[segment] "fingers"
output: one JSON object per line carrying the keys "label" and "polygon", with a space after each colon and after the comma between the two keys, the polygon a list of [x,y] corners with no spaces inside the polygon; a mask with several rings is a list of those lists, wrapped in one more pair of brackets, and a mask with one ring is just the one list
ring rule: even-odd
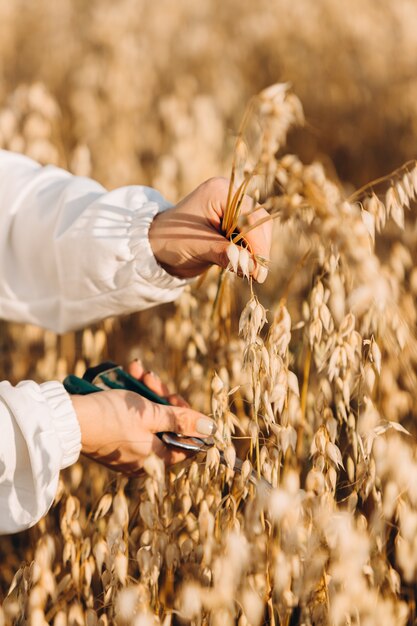
{"label": "fingers", "polygon": [[160,377],[153,372],[146,370],[140,360],[136,359],[129,364],[128,369],[130,375],[137,379],[142,381],[147,387],[157,394],[167,399],[171,405],[181,407],[187,407],[190,405],[178,394],[170,394],[168,387],[161,381]]}
{"label": "fingers", "polygon": [[130,375],[144,383],[148,388],[158,395],[167,398],[170,394],[168,387],[161,381],[160,377],[153,372],[145,369],[142,363],[138,358],[129,364],[128,369]]}
{"label": "fingers", "polygon": [[166,398],[169,394],[169,390],[166,384],[163,383],[159,377],[154,373],[149,371],[144,374],[142,378],[142,382],[154,392],[160,396]]}
{"label": "fingers", "polygon": [[264,282],[267,275],[263,265],[259,261],[260,258],[269,261],[272,241],[272,231],[273,223],[267,211],[259,206],[253,208],[253,200],[246,195],[242,204],[242,215],[246,216],[248,227],[242,228],[243,234],[247,229],[253,227],[245,234],[244,239],[247,243],[255,261],[255,268],[252,275],[259,282]]}
{"label": "fingers", "polygon": [[167,399],[169,403],[173,406],[182,407],[188,407],[190,406],[188,402],[181,396],[178,394],[170,394],[172,395],[168,395],[166,399]]}
{"label": "fingers", "polygon": [[[246,247],[251,255],[251,261],[246,257],[242,259],[242,263],[236,259],[236,263],[242,267],[242,274],[245,275],[247,271],[256,280],[261,283],[264,282],[267,276],[267,264],[269,260],[272,240],[272,221],[267,211],[259,206],[254,206],[254,200],[250,197],[246,195],[242,198],[241,209],[241,215],[246,218],[246,225],[242,228],[243,242],[241,238],[238,243],[240,247]],[[223,268],[230,267],[230,259],[228,253],[230,242],[221,236],[214,244],[212,259]],[[224,202],[221,209],[224,213]],[[234,254],[238,257],[239,251]]]}
{"label": "fingers", "polygon": [[146,425],[150,432],[154,433],[167,431],[189,436],[204,437],[212,436],[216,431],[217,427],[214,421],[205,415],[188,407],[180,406],[168,406],[152,404],[153,414]]}
{"label": "fingers", "polygon": [[223,268],[232,268],[240,276],[252,277],[259,283],[265,282],[268,274],[268,269],[270,246],[270,234],[267,229],[263,229],[263,224],[251,230],[247,235],[240,239],[237,245],[223,237],[216,245],[214,249],[215,262]]}
{"label": "fingers", "polygon": [[129,374],[138,380],[141,380],[143,375],[145,374],[145,370],[142,363],[139,359],[136,359],[129,363],[128,370]]}

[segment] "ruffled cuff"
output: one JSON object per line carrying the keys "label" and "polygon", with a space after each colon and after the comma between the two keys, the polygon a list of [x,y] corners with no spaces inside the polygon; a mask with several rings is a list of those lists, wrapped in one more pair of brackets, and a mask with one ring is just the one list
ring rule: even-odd
{"label": "ruffled cuff", "polygon": [[131,230],[130,248],[136,260],[136,270],[142,279],[158,289],[165,289],[171,291],[176,290],[180,291],[184,286],[192,282],[194,279],[182,279],[171,275],[162,268],[158,263],[154,255],[149,239],[149,230],[152,222],[157,214],[169,208],[169,205],[160,203],[153,201],[147,201],[140,209],[135,212],[132,219]]}
{"label": "ruffled cuff", "polygon": [[54,426],[62,449],[63,457],[62,455],[61,470],[75,463],[79,456],[81,449],[81,433],[79,424],[69,395],[61,383],[53,381],[40,384],[40,389],[50,408]]}

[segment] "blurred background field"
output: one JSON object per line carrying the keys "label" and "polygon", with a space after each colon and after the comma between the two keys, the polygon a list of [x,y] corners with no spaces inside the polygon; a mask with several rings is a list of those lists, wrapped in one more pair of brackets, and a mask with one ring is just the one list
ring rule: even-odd
{"label": "blurred background field", "polygon": [[[48,109],[51,130],[33,124],[19,130],[23,137],[13,145],[48,161],[55,160],[74,169],[87,167],[76,148],[86,145],[91,153],[92,174],[108,185],[115,186],[138,181],[157,186],[174,200],[211,174],[229,173],[225,163],[230,155],[231,142],[248,97],[275,81],[290,81],[304,106],[309,126],[296,145],[301,157],[331,158],[342,180],[360,185],[414,156],[417,93],[415,28],[417,8],[413,1],[352,0],[347,7],[331,0],[307,1],[259,0],[256,4],[242,0],[192,2],[188,0],[150,2],[137,0],[106,1],[62,0],[58,3],[42,0],[35,2],[2,0],[0,4],[1,53],[0,96],[2,105],[26,113],[36,106],[34,97],[28,108],[24,106],[23,85],[42,83],[58,107]],[[56,150],[49,153],[34,143],[41,138],[50,139]]]}
{"label": "blurred background field", "polygon": [[[121,0],[117,2],[106,0],[0,0],[0,147],[24,153],[41,162],[57,164],[77,174],[91,176],[110,188],[130,184],[150,184],[174,203],[208,177],[229,174],[234,141],[245,106],[252,95],[273,82],[289,82],[303,103],[307,125],[291,134],[288,147],[305,162],[321,160],[328,176],[349,191],[390,171],[417,155],[417,4],[412,0],[352,0],[348,4],[331,0],[199,0]],[[212,296],[204,291],[194,296],[187,295],[181,302],[119,320],[108,320],[90,329],[58,337],[40,329],[0,321],[0,377],[16,383],[26,377],[40,381],[63,377],[70,372],[81,373],[86,366],[108,357],[124,364],[137,355],[185,395],[197,409],[210,410],[209,384],[213,370],[222,366],[222,354],[210,352],[209,337],[203,335],[199,311]],[[37,529],[0,542],[0,601],[23,560],[32,560],[34,542],[46,528],[54,529],[56,510]],[[273,307],[278,301],[283,278],[289,272],[284,260],[291,243],[277,240],[270,280],[261,292],[264,305]],[[67,491],[78,492],[84,471],[91,477],[91,491],[82,498],[98,499],[110,479],[103,469],[83,463],[65,473]],[[248,293],[242,288],[239,298],[243,304]]]}
{"label": "blurred background field", "polygon": [[[333,0],[216,1],[122,0],[116,3],[104,0],[37,0],[0,0],[0,147],[25,153],[43,163],[54,163],[82,175],[90,175],[109,188],[130,184],[153,185],[173,203],[212,175],[229,175],[233,143],[245,107],[250,97],[272,82],[289,81],[304,105],[307,126],[291,135],[289,147],[305,161],[321,160],[331,178],[341,181],[349,190],[386,173],[415,156],[417,133],[417,5],[411,0],[352,0],[347,7]],[[83,343],[81,334],[58,338],[35,329],[25,329],[2,323],[1,375],[15,382],[27,376],[42,378],[74,369],[78,359],[88,358],[89,333]],[[161,311],[145,314],[146,325],[142,324],[140,316],[106,325],[113,330],[98,344],[123,360],[143,349],[141,327],[146,326],[145,345],[149,340],[149,322],[155,325],[155,336],[162,332]],[[152,361],[157,338],[146,357]]]}

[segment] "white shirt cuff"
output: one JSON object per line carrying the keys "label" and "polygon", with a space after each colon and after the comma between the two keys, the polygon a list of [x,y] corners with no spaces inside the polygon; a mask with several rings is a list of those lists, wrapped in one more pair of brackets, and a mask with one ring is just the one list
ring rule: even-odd
{"label": "white shirt cuff", "polygon": [[40,388],[50,408],[54,426],[62,449],[62,457],[61,470],[75,463],[79,456],[81,449],[81,433],[79,423],[69,395],[66,391],[62,384],[56,381],[41,383]]}

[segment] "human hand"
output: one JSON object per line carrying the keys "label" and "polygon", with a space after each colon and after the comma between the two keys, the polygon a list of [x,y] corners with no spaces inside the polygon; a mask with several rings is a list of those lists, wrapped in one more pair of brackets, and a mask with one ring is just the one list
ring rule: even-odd
{"label": "human hand", "polygon": [[[190,278],[201,274],[213,264],[226,268],[229,263],[227,252],[230,241],[221,234],[221,223],[226,206],[229,183],[226,178],[212,178],[202,184],[174,207],[158,214],[151,225],[149,238],[156,259],[168,273],[183,278]],[[246,234],[245,240],[254,258],[255,266],[251,276],[262,283],[266,277],[266,270],[255,261],[257,255],[269,260],[272,235],[272,221],[268,220]],[[242,203],[242,214],[246,215],[250,226],[269,216],[263,208],[253,209],[253,201],[249,196],[245,196]]]}
{"label": "human hand", "polygon": [[114,470],[129,474],[139,473],[146,458],[152,451],[163,459],[166,464],[170,465],[184,460],[188,456],[185,452],[171,448],[165,444],[156,436],[157,432],[167,431],[199,437],[207,437],[215,433],[215,423],[208,417],[190,408],[184,400],[176,394],[170,395],[167,388],[154,373],[144,371],[139,362],[133,362],[129,368],[130,374],[141,380],[155,392],[167,398],[174,407],[152,403],[136,393],[123,390],[103,391],[83,396],[74,394],[71,398],[81,429],[82,453]]}

